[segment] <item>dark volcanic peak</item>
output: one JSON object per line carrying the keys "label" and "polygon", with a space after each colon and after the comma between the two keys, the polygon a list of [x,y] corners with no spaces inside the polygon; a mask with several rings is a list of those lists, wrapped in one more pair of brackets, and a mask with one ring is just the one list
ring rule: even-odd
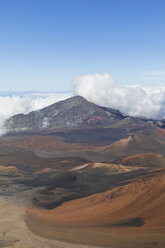
{"label": "dark volcanic peak", "polygon": [[30,113],[25,115],[21,114],[16,115],[10,118],[6,121],[5,126],[8,131],[13,131],[41,129],[47,129],[68,128],[75,128],[85,126],[103,127],[107,127],[127,117],[120,112],[120,111],[109,108],[99,106],[93,103],[88,101],[83,97],[79,96],[76,96],[56,103],[37,111],[30,112]]}
{"label": "dark volcanic peak", "polygon": [[19,114],[12,117],[7,120],[5,124],[5,127],[8,132],[23,131],[35,131],[39,132],[44,130],[47,132],[52,132],[52,130],[70,129],[89,128],[104,128],[106,127],[118,129],[123,128],[127,130],[128,134],[133,131],[133,132],[145,129],[145,131],[155,128],[165,128],[165,122],[153,120],[149,120],[142,118],[127,116],[121,113],[120,111],[110,108],[99,106],[87,100],[81,96],[75,96],[70,98],[56,103],[37,111],[33,111],[27,114]]}

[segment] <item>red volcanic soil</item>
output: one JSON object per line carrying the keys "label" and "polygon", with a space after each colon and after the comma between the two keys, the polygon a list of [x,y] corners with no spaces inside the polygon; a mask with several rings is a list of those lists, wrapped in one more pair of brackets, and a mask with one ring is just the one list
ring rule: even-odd
{"label": "red volcanic soil", "polygon": [[56,170],[49,168],[44,168],[44,169],[37,171],[32,174],[36,175],[40,175],[51,172],[54,172]]}
{"label": "red volcanic soil", "polygon": [[142,154],[137,154],[124,158],[121,162],[123,165],[130,166],[146,167],[150,167],[157,168],[165,167],[165,157],[163,155],[154,153],[144,153]]}
{"label": "red volcanic soil", "polygon": [[95,116],[91,118],[87,121],[87,124],[95,124],[101,122],[103,118],[100,116]]}
{"label": "red volcanic soil", "polygon": [[17,166],[8,166],[7,169],[15,170],[17,171],[19,170],[15,167]]}
{"label": "red volcanic soil", "polygon": [[131,183],[125,186],[115,188],[115,189],[101,193],[95,194],[87,197],[66,202],[54,209],[50,210],[43,209],[39,208],[31,208],[27,209],[27,215],[33,216],[47,222],[50,222],[56,224],[68,225],[85,226],[105,227],[124,226],[141,226],[141,228],[152,228],[161,227],[165,228],[165,213],[164,209],[165,203],[165,170],[163,170],[157,174],[156,173],[151,177],[140,179],[137,182]]}
{"label": "red volcanic soil", "polygon": [[54,209],[48,210],[36,207],[28,208],[26,212],[26,222],[28,226],[35,234],[54,239],[60,239],[74,242],[98,245],[106,247],[121,248],[150,248],[154,247],[165,248],[165,213],[164,209],[165,203],[165,170],[153,171],[153,174],[146,178],[140,179],[135,182],[102,193],[94,194],[90,196],[66,202]]}
{"label": "red volcanic soil", "polygon": [[108,153],[112,155],[112,156],[121,157],[125,157],[131,155],[143,153],[152,153],[165,154],[165,143],[163,142],[159,139],[152,136],[146,135],[141,135],[137,134],[135,135],[129,136],[114,143],[110,145],[107,145],[107,146],[100,149],[100,153],[105,154],[105,155]]}
{"label": "red volcanic soil", "polygon": [[99,172],[101,177],[101,174],[118,174],[132,171],[139,168],[127,166],[125,166],[121,164],[117,164],[99,163],[88,163],[86,164],[82,164],[71,169],[68,171],[76,171],[83,172],[83,170],[86,174],[87,175],[89,173],[96,173],[95,169],[96,170],[99,169],[101,170]]}
{"label": "red volcanic soil", "polygon": [[157,129],[155,132],[156,136],[161,140],[164,142],[165,142],[165,129]]}
{"label": "red volcanic soil", "polygon": [[116,142],[110,145],[107,145],[107,146],[100,149],[100,152],[105,153],[109,152],[115,155],[116,154],[123,154],[127,151],[129,144],[132,140],[132,138],[133,137],[129,136]]}
{"label": "red volcanic soil", "polygon": [[84,151],[95,150],[96,148],[95,146],[91,146],[87,144],[81,143],[67,143],[63,138],[55,136],[48,136],[50,135],[45,136],[33,135],[33,136],[13,137],[7,139],[4,143],[7,146],[13,147],[13,146],[25,149],[31,150],[35,149],[39,149],[49,151],[56,151],[60,150],[70,152],[79,152]]}

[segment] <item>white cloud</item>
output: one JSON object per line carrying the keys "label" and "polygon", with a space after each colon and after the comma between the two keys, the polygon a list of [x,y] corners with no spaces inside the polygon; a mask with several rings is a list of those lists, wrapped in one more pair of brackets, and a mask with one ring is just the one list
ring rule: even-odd
{"label": "white cloud", "polygon": [[49,125],[49,118],[45,117],[43,119],[42,128],[47,128]]}
{"label": "white cloud", "polygon": [[[1,135],[6,132],[3,126],[3,125],[6,119],[12,116],[20,113],[24,113],[25,114],[31,111],[37,110],[47,106],[56,102],[67,98],[71,96],[73,94],[53,93],[28,93],[30,94],[25,94],[21,95],[17,94],[9,96],[0,96],[0,135]],[[45,126],[46,122],[44,122]]]}
{"label": "white cloud", "polygon": [[[165,118],[165,87],[143,87],[136,85],[132,85],[123,86],[116,83],[110,74],[106,73],[101,75],[99,74],[91,74],[83,76],[77,76],[73,78],[74,96],[75,95],[79,95],[83,96],[89,100],[94,102],[100,105],[118,109],[124,113],[134,116],[142,116],[147,118],[151,118],[160,119]],[[8,94],[10,95],[0,95],[0,134],[3,134],[5,131],[3,127],[3,124],[6,119],[16,114],[23,113],[25,114],[31,111],[43,108],[60,100],[62,100],[72,96],[73,93],[65,93],[67,94],[59,93],[60,94],[52,93],[33,93],[21,94],[15,93],[14,95]],[[44,120],[43,125],[45,128],[48,124],[48,120]]]}
{"label": "white cloud", "polygon": [[94,102],[99,105],[108,106],[112,108],[118,109],[124,113],[133,116],[142,116],[147,118],[151,118],[160,119],[165,118],[165,87],[142,87],[137,85],[133,85],[123,86],[116,83],[110,74],[106,73],[101,75],[99,74],[90,74],[82,76],[77,76],[73,77],[74,94],[83,96],[89,100]]}

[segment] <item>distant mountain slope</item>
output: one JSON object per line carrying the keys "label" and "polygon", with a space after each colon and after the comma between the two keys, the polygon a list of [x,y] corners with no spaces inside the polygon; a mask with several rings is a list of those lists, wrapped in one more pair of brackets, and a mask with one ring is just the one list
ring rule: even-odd
{"label": "distant mountain slope", "polygon": [[126,166],[136,166],[143,167],[160,168],[165,168],[165,158],[162,154],[154,153],[144,153],[140,154],[137,154],[130,156],[127,157],[122,160],[121,163]]}
{"label": "distant mountain slope", "polygon": [[156,127],[163,128],[165,127],[165,123],[162,121],[147,120],[142,118],[127,116],[119,111],[111,108],[102,107],[88,101],[84,98],[80,96],[76,96],[56,103],[44,108],[40,110],[34,111],[27,114],[20,114],[13,116],[6,121],[5,127],[8,132],[23,131],[37,131],[35,132],[45,131],[49,132],[53,130],[61,129],[70,130],[83,128],[87,129],[96,128],[106,128],[121,129],[125,128],[127,133],[131,130],[136,131],[145,129],[146,130],[156,128]]}
{"label": "distant mountain slope", "polygon": [[152,136],[153,135],[146,135],[136,134],[127,137],[105,147],[100,149],[99,153],[105,155],[105,157],[108,155],[115,158],[124,157],[125,157],[136,154],[147,153],[156,153],[160,154],[165,155],[165,143],[161,141],[157,138]]}
{"label": "distant mountain slope", "polygon": [[19,114],[12,117],[6,121],[5,126],[8,131],[39,129],[44,129],[65,128],[72,128],[86,125],[87,126],[107,126],[117,122],[125,118],[123,114],[116,110],[108,108],[101,107],[95,104],[88,101],[84,98],[80,96],[76,96],[63,101],[58,102],[54,104],[40,110],[31,112],[25,115],[23,114]]}

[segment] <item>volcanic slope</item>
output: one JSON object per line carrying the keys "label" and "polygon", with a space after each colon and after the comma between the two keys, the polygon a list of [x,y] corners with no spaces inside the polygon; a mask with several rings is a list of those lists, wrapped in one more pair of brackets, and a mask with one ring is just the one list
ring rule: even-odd
{"label": "volcanic slope", "polygon": [[[39,168],[39,163],[41,166],[41,170],[47,163],[46,167],[62,169],[62,165],[63,167],[64,169],[69,168],[69,163],[75,165],[81,164],[83,163],[92,161],[93,162],[111,163],[118,159],[118,163],[123,159],[128,156],[137,154],[150,153],[165,155],[165,141],[161,139],[153,133],[146,135],[138,134],[138,133],[119,140],[111,144],[107,145],[102,145],[96,142],[93,144],[78,142],[78,136],[76,139],[77,142],[70,143],[64,138],[54,135],[36,135],[24,136],[26,135],[8,137],[0,138],[0,142],[1,154],[4,155],[0,157],[0,161],[3,165],[6,162],[12,163],[11,156],[13,159],[13,165],[16,165],[16,163],[26,163],[28,167]],[[30,162],[30,155],[33,159]],[[23,155],[27,158],[23,160]],[[90,135],[87,137],[93,139]],[[15,161],[16,156],[17,160]]]}
{"label": "volcanic slope", "polygon": [[[149,227],[159,226],[165,226],[164,203],[165,205],[165,170],[161,170],[161,172],[157,170],[156,177],[154,173],[148,177],[145,177],[127,185],[118,187],[106,192],[95,194],[91,196],[71,201],[66,202],[54,209],[50,210],[34,209],[39,216],[40,211],[44,213],[41,217],[53,222],[56,223],[83,225],[105,226],[114,225],[118,226],[121,225],[129,226],[129,225]],[[137,218],[141,218],[141,224],[132,221]],[[157,210],[154,214],[155,208]],[[92,211],[94,207],[95,211]],[[30,210],[33,212],[33,209]]]}
{"label": "volcanic slope", "polygon": [[143,153],[141,154],[137,154],[130,156],[127,157],[122,160],[121,161],[122,164],[126,166],[146,167],[155,168],[165,168],[165,158],[162,154],[152,153]]}
{"label": "volcanic slope", "polygon": [[159,138],[155,137],[151,134],[147,135],[138,134],[134,134],[111,144],[104,147],[99,150],[100,154],[104,154],[106,158],[109,153],[109,157],[111,153],[111,159],[113,156],[114,160],[116,158],[124,157],[123,158],[129,155],[132,155],[142,153],[156,153],[160,154],[165,155],[165,142],[160,140]]}
{"label": "volcanic slope", "polygon": [[[63,225],[65,232],[70,227],[72,231],[72,235],[64,235],[63,239],[79,242],[87,242],[83,240],[85,234],[89,243],[100,245],[108,247],[148,247],[155,247],[155,242],[159,247],[163,248],[165,244],[164,234],[165,230],[165,216],[164,212],[165,198],[165,169],[160,170],[154,171],[149,175],[130,183],[126,185],[114,188],[111,190],[89,196],[79,199],[68,201],[59,206],[54,209],[48,210],[36,207],[27,209],[27,225],[36,233],[51,238],[55,235],[61,239],[57,231],[59,226]],[[93,240],[93,233],[97,233],[97,238]],[[123,240],[123,234],[126,235]],[[45,232],[46,226],[48,228]]]}
{"label": "volcanic slope", "polygon": [[16,115],[7,120],[5,126],[8,131],[21,130],[42,129],[67,128],[72,128],[81,126],[85,125],[94,126],[106,126],[114,123],[120,120],[125,118],[125,116],[117,110],[112,109],[99,106],[86,100],[86,99],[80,96],[76,96],[63,101],[58,102],[52,105],[37,111],[33,111],[26,115],[22,114]]}
{"label": "volcanic slope", "polygon": [[157,121],[134,117],[128,116],[115,109],[100,106],[88,101],[84,98],[80,96],[77,96],[61,101],[39,110],[31,112],[25,115],[24,114],[20,114],[13,116],[6,121],[5,126],[6,130],[11,132],[18,131],[33,131],[37,132],[46,131],[66,129],[76,129],[83,128],[87,129],[92,127],[93,128],[101,128],[110,127],[115,131],[116,127],[119,131],[120,128],[125,130],[125,132],[134,131],[146,129],[153,129],[158,127],[163,128],[165,127],[165,123],[162,121]]}
{"label": "volcanic slope", "polygon": [[21,114],[10,118],[5,124],[8,134],[0,139],[0,162],[3,166],[3,174],[8,166],[25,171],[31,175],[27,182],[21,174],[21,183],[27,184],[31,186],[45,186],[36,192],[32,195],[32,207],[27,209],[26,218],[26,223],[34,233],[49,238],[62,239],[75,242],[99,245],[117,248],[140,248],[165,247],[165,220],[163,208],[165,201],[165,185],[164,181],[165,175],[165,135],[164,122],[127,116],[116,110],[99,106],[78,96],[54,104],[38,111],[34,111],[26,115]]}

